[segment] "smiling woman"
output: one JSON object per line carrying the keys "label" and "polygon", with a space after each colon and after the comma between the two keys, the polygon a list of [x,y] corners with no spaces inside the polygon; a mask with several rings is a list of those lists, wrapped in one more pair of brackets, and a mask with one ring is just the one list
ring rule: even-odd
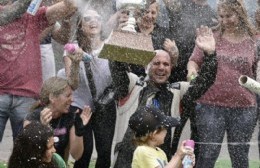
{"label": "smiling woman", "polygon": [[[218,64],[217,76],[215,82],[203,96],[197,101],[197,105],[195,109],[197,127],[199,139],[202,144],[200,146],[200,151],[196,166],[200,168],[213,168],[218,157],[221,147],[219,144],[223,143],[225,133],[227,133],[228,148],[232,163],[232,167],[241,168],[248,167],[248,159],[249,145],[247,145],[250,141],[257,121],[256,100],[255,94],[241,87],[237,81],[241,75],[247,75],[254,78],[256,71],[256,64],[259,64],[255,51],[256,41],[256,31],[249,20],[242,0],[221,0],[218,6],[217,10],[219,18],[219,29],[214,32],[214,37],[216,40],[216,49]],[[196,74],[199,70],[203,61],[204,57],[203,51],[195,47],[188,64],[188,74]],[[243,126],[239,124],[243,122]]]}
{"label": "smiling woman", "polygon": [[[245,5],[249,18],[249,19],[253,21],[254,19],[254,13],[257,7],[257,0],[244,0]],[[214,9],[216,10],[217,8],[217,4],[219,0],[208,0],[209,5]]]}
{"label": "smiling woman", "polygon": [[[115,115],[115,105],[112,97],[110,102],[104,105],[100,105],[100,99],[108,92],[111,87],[111,76],[107,59],[98,58],[101,51],[106,40],[103,34],[103,30],[108,31],[108,26],[104,27],[100,13],[94,9],[87,6],[79,16],[77,19],[77,28],[75,45],[77,45],[87,54],[91,55],[92,59],[89,63],[83,60],[75,63],[75,57],[70,57],[66,51],[64,53],[64,59],[65,69],[63,69],[58,72],[58,76],[64,77],[73,82],[71,84],[74,90],[73,95],[74,101],[71,105],[70,111],[77,110],[81,111],[86,104],[95,110],[90,125],[85,129],[84,136],[84,147],[85,149],[82,158],[75,163],[74,168],[89,167],[93,146],[93,141],[95,141],[98,156],[96,164],[96,167],[109,168],[110,166],[110,156],[112,143],[112,139],[114,134]],[[117,18],[117,14],[115,14],[115,18]],[[79,73],[73,73],[77,71]],[[95,135],[93,139],[93,134]]]}
{"label": "smiling woman", "polygon": [[32,112],[27,115],[24,122],[25,126],[29,124],[34,120],[39,121],[43,124],[51,126],[54,130],[54,135],[59,138],[55,142],[55,146],[57,153],[65,159],[67,159],[65,156],[66,152],[65,150],[69,144],[69,149],[70,153],[75,160],[79,159],[83,152],[83,138],[82,136],[84,128],[87,124],[91,116],[91,109],[88,107],[84,107],[83,111],[80,113],[74,111],[69,113],[69,107],[73,100],[72,97],[72,90],[69,85],[67,80],[57,77],[53,77],[46,80],[41,89],[39,102],[38,100],[32,108]]}

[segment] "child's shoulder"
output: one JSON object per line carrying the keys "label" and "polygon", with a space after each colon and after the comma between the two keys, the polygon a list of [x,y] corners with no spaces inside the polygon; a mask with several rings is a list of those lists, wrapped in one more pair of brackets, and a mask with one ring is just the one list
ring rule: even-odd
{"label": "child's shoulder", "polygon": [[158,147],[155,148],[144,145],[142,145],[138,146],[135,150],[135,152],[150,153],[158,151],[162,151],[163,150]]}

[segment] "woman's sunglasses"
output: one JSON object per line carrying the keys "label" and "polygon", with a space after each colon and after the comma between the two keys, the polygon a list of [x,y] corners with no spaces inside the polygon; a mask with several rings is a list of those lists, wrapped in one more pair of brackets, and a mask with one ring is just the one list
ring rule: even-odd
{"label": "woman's sunglasses", "polygon": [[101,21],[102,20],[101,16],[84,16],[83,19],[85,22],[88,22],[92,20]]}

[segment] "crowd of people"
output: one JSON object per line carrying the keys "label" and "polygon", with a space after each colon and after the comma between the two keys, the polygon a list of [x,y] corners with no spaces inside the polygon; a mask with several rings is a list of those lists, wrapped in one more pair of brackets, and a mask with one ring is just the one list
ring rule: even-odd
{"label": "crowd of people", "polygon": [[[68,162],[69,154],[75,161],[74,168],[82,168],[89,167],[94,146],[97,152],[96,168],[151,168],[165,168],[182,167],[182,161],[186,155],[192,160],[189,167],[204,168],[213,168],[218,158],[225,133],[227,134],[228,150],[233,168],[249,168],[249,144],[255,127],[259,118],[260,97],[240,85],[238,80],[241,75],[245,75],[260,82],[260,64],[259,60],[260,50],[260,1],[258,1],[259,7],[255,13],[255,25],[250,22],[243,0],[218,0],[217,9],[212,9],[206,0],[147,0],[142,9],[136,8],[134,15],[136,21],[135,32],[150,37],[154,50],[154,56],[146,66],[142,65],[101,58],[100,53],[115,31],[119,31],[128,24],[132,14],[126,8],[118,9],[116,0],[110,0],[107,4],[106,0],[87,1],[73,0],[51,1],[44,0],[34,16],[26,12],[31,0],[5,0],[0,3],[0,144],[3,139],[6,122],[10,120],[13,136],[14,145],[7,167],[64,168]],[[63,57],[64,68],[57,71],[55,64],[54,50],[52,46],[52,39],[63,45],[68,43],[74,47],[73,52],[64,47]],[[179,142],[184,127],[188,119],[190,120],[191,137],[195,142],[195,149],[185,148],[186,141]]]}

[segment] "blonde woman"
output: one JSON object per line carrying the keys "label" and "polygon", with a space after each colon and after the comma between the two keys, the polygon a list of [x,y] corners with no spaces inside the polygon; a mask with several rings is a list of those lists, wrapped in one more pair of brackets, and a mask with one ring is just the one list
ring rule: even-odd
{"label": "blonde woman", "polygon": [[[227,133],[228,149],[231,159],[232,167],[241,168],[248,167],[248,157],[249,147],[249,143],[257,121],[256,102],[256,98],[255,94],[240,86],[238,82],[239,75],[246,75],[253,78],[256,71],[255,65],[257,61],[255,53],[255,36],[256,32],[249,22],[243,2],[238,0],[223,0],[218,3],[219,28],[214,34],[216,42],[216,51],[218,63],[218,69],[215,82],[203,96],[197,101],[196,112],[196,122],[198,130],[199,138],[201,142],[199,154],[196,167],[201,168],[213,168],[216,161],[219,155],[225,132]],[[204,58],[204,53],[198,48],[196,46],[188,64],[188,78],[192,75],[197,75]]]}

